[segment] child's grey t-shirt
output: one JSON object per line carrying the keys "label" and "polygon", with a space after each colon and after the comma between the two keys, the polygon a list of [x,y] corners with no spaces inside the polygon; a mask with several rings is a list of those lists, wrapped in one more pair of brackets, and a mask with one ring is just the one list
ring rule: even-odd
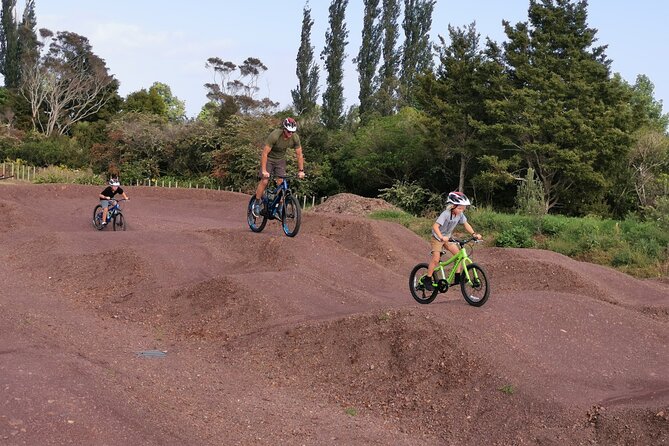
{"label": "child's grey t-shirt", "polygon": [[[451,237],[453,231],[458,224],[463,224],[467,222],[467,218],[463,212],[456,216],[452,216],[451,209],[447,209],[439,215],[436,221],[440,226],[440,231],[443,236],[447,239]],[[433,229],[432,234],[435,239],[439,240],[437,235]]]}

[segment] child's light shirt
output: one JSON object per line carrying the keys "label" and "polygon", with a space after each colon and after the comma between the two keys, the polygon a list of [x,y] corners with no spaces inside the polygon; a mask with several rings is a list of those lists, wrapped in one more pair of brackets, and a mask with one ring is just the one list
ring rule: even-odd
{"label": "child's light shirt", "polygon": [[[440,214],[436,221],[440,227],[440,231],[446,240],[451,237],[453,231],[458,224],[463,224],[467,222],[466,216],[462,213],[454,217],[451,212],[451,208],[447,206],[447,209]],[[439,240],[438,236],[433,229],[432,231],[432,235],[435,239]]]}

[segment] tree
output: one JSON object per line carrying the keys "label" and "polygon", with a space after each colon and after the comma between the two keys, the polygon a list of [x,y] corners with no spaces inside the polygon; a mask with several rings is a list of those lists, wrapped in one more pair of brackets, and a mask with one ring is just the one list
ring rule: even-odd
{"label": "tree", "polygon": [[344,121],[343,114],[344,101],[343,90],[343,78],[344,74],[343,65],[346,56],[345,51],[348,34],[345,21],[345,11],[349,0],[332,0],[329,10],[329,20],[330,26],[325,35],[326,44],[321,54],[321,58],[324,62],[327,73],[326,90],[323,95],[322,120],[327,129],[339,129]]}
{"label": "tree", "polygon": [[654,85],[646,75],[638,75],[635,84],[631,86],[632,96],[631,100],[634,111],[634,116],[638,119],[640,127],[649,127],[661,132],[666,132],[669,125],[669,113],[665,114],[662,113],[663,107],[662,101],[654,99]]}
{"label": "tree", "polygon": [[379,0],[365,0],[365,12],[363,21],[362,38],[362,43],[358,55],[353,62],[357,63],[359,86],[359,113],[363,123],[367,122],[369,116],[373,108],[373,100],[376,89],[375,90],[374,79],[381,54],[381,48],[380,46],[382,37],[380,24],[378,20],[381,11],[379,7]]}
{"label": "tree", "polygon": [[613,182],[625,165],[624,161],[630,144],[629,133],[632,123],[628,93],[620,82],[609,77],[610,62],[605,55],[605,46],[594,46],[597,30],[587,26],[587,2],[563,0],[531,0],[528,12],[529,23],[519,23],[514,27],[503,21],[508,41],[504,43],[504,57],[513,90],[504,98],[488,102],[488,111],[497,119],[494,129],[500,136],[499,143],[508,150],[521,155],[526,166],[534,169],[543,185],[548,210],[560,204],[567,213],[584,214],[598,206],[600,212],[608,190],[613,190]]}
{"label": "tree", "polygon": [[297,64],[296,69],[296,75],[298,79],[298,84],[296,89],[291,91],[293,102],[293,107],[298,115],[308,114],[314,111],[316,107],[316,103],[319,90],[318,84],[319,80],[319,71],[318,67],[314,62],[314,48],[311,44],[311,30],[314,22],[311,18],[311,10],[308,6],[308,1],[304,8],[301,35],[301,40],[296,59]]}
{"label": "tree", "polygon": [[481,138],[474,122],[485,120],[485,101],[494,89],[490,85],[489,71],[484,68],[488,62],[484,52],[479,45],[479,36],[473,23],[464,29],[448,26],[450,43],[446,45],[446,40],[440,36],[441,45],[438,49],[440,58],[440,64],[435,74],[428,74],[420,79],[416,95],[417,100],[428,114],[436,118],[439,124],[437,133],[443,146],[447,148],[450,156],[459,157],[458,190],[464,191],[468,164],[473,158],[481,153]]}
{"label": "tree", "polygon": [[403,44],[400,83],[400,91],[401,99],[404,104],[413,105],[414,99],[412,92],[416,75],[431,70],[432,66],[432,54],[429,34],[432,23],[432,14],[436,0],[405,0],[403,27],[405,38]]}
{"label": "tree", "polygon": [[641,207],[646,207],[654,205],[658,197],[666,195],[666,186],[663,187],[661,179],[669,174],[669,137],[655,130],[644,130],[638,134],[628,161],[638,202]]}
{"label": "tree", "polygon": [[14,15],[16,4],[16,0],[2,0],[2,18],[1,16],[2,25],[0,28],[0,71],[4,76],[5,86],[9,88],[16,88],[20,80],[19,48],[18,37],[18,29]]}
{"label": "tree", "polygon": [[383,0],[383,11],[381,20],[383,31],[383,45],[382,50],[383,62],[379,70],[377,82],[379,86],[377,93],[376,103],[379,113],[383,116],[388,116],[394,113],[397,109],[397,93],[398,83],[397,72],[400,61],[400,55],[396,47],[397,40],[399,34],[397,21],[399,14],[399,7],[398,0]]}
{"label": "tree", "polygon": [[165,114],[170,122],[182,122],[186,119],[185,102],[173,95],[170,87],[166,84],[159,82],[154,82],[149,91],[150,92],[154,92],[160,97],[166,106]]}
{"label": "tree", "polygon": [[95,114],[116,95],[118,83],[108,72],[105,62],[94,54],[87,38],[71,32],[58,32],[55,37],[51,31],[43,29],[39,31],[44,40],[50,40],[47,51],[34,61],[24,61],[21,89],[21,93],[31,106],[33,127],[40,130],[48,136],[54,133],[66,134],[74,124]]}
{"label": "tree", "polygon": [[156,89],[151,88],[148,92],[144,89],[129,94],[126,99],[123,107],[124,111],[140,113],[146,113],[166,117],[167,115],[167,107],[162,97],[158,93]]}
{"label": "tree", "polygon": [[15,18],[16,0],[2,0],[0,35],[0,72],[4,75],[6,88],[18,88],[21,83],[21,65],[25,63],[24,58],[34,60],[37,56],[37,38],[35,32],[36,20],[34,8],[34,0],[27,0],[21,22],[17,24]]}
{"label": "tree", "polygon": [[[219,123],[223,124],[232,114],[241,113],[251,115],[258,115],[267,113],[279,105],[268,98],[260,100],[255,99],[255,95],[259,89],[257,83],[260,76],[267,68],[259,59],[251,57],[245,59],[243,63],[238,66],[232,62],[223,60],[217,57],[207,59],[206,67],[214,71],[215,82],[205,84],[208,99],[219,104]],[[239,71],[239,78],[230,81],[232,75],[235,71]],[[220,81],[216,80],[220,76]]]}

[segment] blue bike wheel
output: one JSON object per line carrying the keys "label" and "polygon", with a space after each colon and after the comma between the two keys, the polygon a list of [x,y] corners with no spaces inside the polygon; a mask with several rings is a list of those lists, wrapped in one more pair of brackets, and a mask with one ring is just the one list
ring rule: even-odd
{"label": "blue bike wheel", "polygon": [[266,212],[258,216],[254,215],[253,210],[253,206],[256,196],[252,195],[247,208],[247,222],[250,229],[254,232],[261,232],[264,228],[267,222]]}

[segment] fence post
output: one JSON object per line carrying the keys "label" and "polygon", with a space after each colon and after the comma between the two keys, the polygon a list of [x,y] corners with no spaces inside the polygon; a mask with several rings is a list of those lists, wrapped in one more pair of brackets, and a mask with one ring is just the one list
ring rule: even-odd
{"label": "fence post", "polygon": [[317,197],[313,196],[312,197],[312,202],[311,206],[314,207],[315,205],[315,198]]}

